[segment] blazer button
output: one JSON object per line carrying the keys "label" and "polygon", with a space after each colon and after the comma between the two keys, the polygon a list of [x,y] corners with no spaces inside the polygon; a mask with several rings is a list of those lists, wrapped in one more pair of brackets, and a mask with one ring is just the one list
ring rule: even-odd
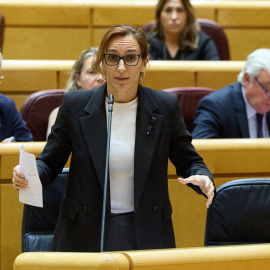
{"label": "blazer button", "polygon": [[84,207],[84,213],[87,213],[88,211],[88,206],[86,204]]}
{"label": "blazer button", "polygon": [[152,208],[152,212],[155,214],[157,212],[158,208],[156,205]]}

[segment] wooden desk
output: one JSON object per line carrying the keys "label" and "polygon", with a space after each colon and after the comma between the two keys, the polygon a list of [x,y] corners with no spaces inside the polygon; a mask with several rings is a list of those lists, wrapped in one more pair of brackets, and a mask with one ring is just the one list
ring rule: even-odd
{"label": "wooden desk", "polygon": [[[216,186],[217,187],[230,180],[235,179],[255,177],[255,178],[266,177],[270,177],[269,157],[270,151],[270,139],[208,139],[193,141],[195,147],[204,160],[206,164],[214,175]],[[12,172],[13,167],[18,164],[19,158],[19,150],[21,143],[12,143],[10,144],[0,144],[0,177],[1,199],[0,212],[1,222],[0,235],[1,241],[0,252],[2,260],[1,263],[1,270],[11,269],[12,264],[17,255],[21,254],[21,226],[23,205],[18,200],[18,193],[11,184]],[[168,176],[169,180],[169,189],[173,210],[173,221],[177,247],[199,247],[203,246],[206,212],[206,199],[202,196],[200,196],[188,187],[179,183],[173,167],[169,162]],[[25,143],[25,151],[38,155],[42,150],[45,143],[39,142],[33,143]]]}
{"label": "wooden desk", "polygon": [[[154,89],[161,90],[172,87],[197,86],[209,87],[214,89],[218,89],[236,81],[238,73],[242,70],[245,62],[241,61],[150,61],[146,71],[145,79],[143,85]],[[59,88],[62,89],[66,87],[66,83],[75,60],[3,60],[2,73],[5,77],[0,87],[2,93],[5,94],[15,100],[17,108],[20,109],[25,99],[32,93],[41,90],[55,89]]]}
{"label": "wooden desk", "polygon": [[[4,15],[6,20],[6,25],[4,43],[4,59],[49,59],[54,60],[61,59],[63,60],[74,59],[80,54],[82,50],[92,46],[99,46],[101,39],[108,27],[117,24],[132,24],[140,27],[145,24],[151,21],[155,18],[155,12],[156,0],[117,0],[113,1],[105,0],[101,1],[83,0],[57,0],[53,1],[39,0],[0,0],[0,8]],[[206,18],[215,21],[223,27],[228,38],[231,57],[232,60],[245,60],[247,55],[258,48],[269,47],[270,33],[270,1],[198,1],[194,0],[192,3],[194,7],[197,18]]]}
{"label": "wooden desk", "polygon": [[40,252],[24,253],[19,255],[14,262],[14,270],[32,270],[71,269],[77,270],[88,269],[101,269],[114,270],[118,269],[125,270],[131,269],[136,270],[157,270],[174,270],[178,269],[193,270],[203,269],[214,270],[218,269],[221,270],[233,269],[244,270],[248,269],[251,270],[268,270],[270,261],[270,244],[258,244],[256,245],[246,245],[234,246],[212,247],[180,249],[172,249],[133,251],[95,253]]}

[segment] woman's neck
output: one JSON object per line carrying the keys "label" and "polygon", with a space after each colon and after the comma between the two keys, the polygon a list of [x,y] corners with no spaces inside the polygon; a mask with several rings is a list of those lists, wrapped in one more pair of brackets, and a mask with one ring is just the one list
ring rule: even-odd
{"label": "woman's neck", "polygon": [[114,102],[121,103],[127,103],[133,100],[137,97],[137,89],[132,91],[125,90],[121,91],[117,90],[116,91],[110,90],[107,87],[107,98],[109,94],[113,94],[114,96]]}

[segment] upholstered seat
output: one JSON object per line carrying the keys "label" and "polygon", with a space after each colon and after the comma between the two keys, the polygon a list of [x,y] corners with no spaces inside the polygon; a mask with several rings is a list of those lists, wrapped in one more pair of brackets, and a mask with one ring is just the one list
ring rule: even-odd
{"label": "upholstered seat", "polygon": [[270,243],[270,179],[264,178],[258,179],[245,179],[230,181],[218,188],[214,199],[207,212],[207,217],[205,235],[205,246],[247,244],[266,243]]}
{"label": "upholstered seat", "polygon": [[26,99],[21,108],[20,112],[22,116],[31,132],[33,136],[34,141],[46,141],[46,135],[48,124],[48,119],[51,112],[55,108],[60,106],[63,100],[64,94],[66,90],[64,89],[55,89],[49,90],[39,91],[32,94]]}
{"label": "upholstered seat", "polygon": [[172,88],[164,89],[163,91],[174,93],[177,95],[180,106],[181,106],[187,130],[191,133],[193,129],[193,123],[196,110],[198,103],[202,97],[203,97],[209,94],[214,91],[213,89],[204,87],[175,87],[177,88]]}
{"label": "upholstered seat", "polygon": [[[215,22],[211,20],[207,19],[198,18],[196,21],[198,22],[200,26],[202,31],[210,36],[213,40],[214,41],[217,48],[220,59],[221,60],[230,60],[230,56],[229,49],[228,41],[225,33],[222,27],[220,26]],[[155,23],[155,21],[152,21],[142,27],[143,28],[145,32],[149,32]]]}

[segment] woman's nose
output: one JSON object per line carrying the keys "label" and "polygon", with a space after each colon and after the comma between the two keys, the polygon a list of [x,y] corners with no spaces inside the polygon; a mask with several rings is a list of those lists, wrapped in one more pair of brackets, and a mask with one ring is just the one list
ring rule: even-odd
{"label": "woman's nose", "polygon": [[123,59],[120,59],[119,63],[118,64],[118,69],[121,70],[126,69],[126,67]]}
{"label": "woman's nose", "polygon": [[104,81],[104,79],[101,74],[97,74],[96,80],[99,82],[103,83]]}
{"label": "woman's nose", "polygon": [[176,10],[172,11],[171,15],[172,19],[177,19],[177,17],[178,15]]}

